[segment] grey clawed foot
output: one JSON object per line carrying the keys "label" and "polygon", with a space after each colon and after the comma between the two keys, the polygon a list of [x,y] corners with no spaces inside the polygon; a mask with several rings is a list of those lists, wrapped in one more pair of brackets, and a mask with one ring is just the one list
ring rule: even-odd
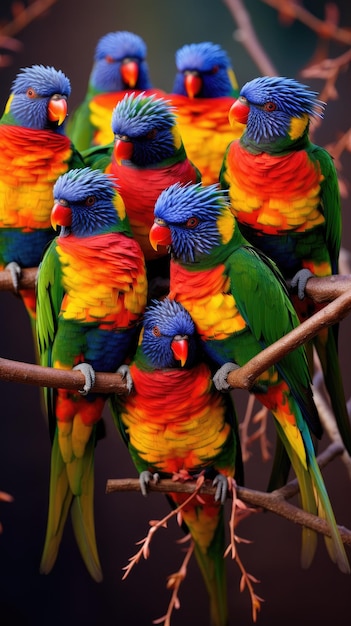
{"label": "grey clawed foot", "polygon": [[217,474],[212,483],[215,488],[216,485],[215,501],[220,501],[223,505],[226,500],[228,488],[228,482],[226,476],[225,476],[221,474]]}
{"label": "grey clawed foot", "polygon": [[130,373],[130,369],[128,365],[124,364],[117,369],[117,373],[120,374],[125,381],[127,388],[128,393],[130,393],[133,387],[133,382],[132,377]]}
{"label": "grey clawed foot", "polygon": [[85,378],[85,383],[83,389],[78,391],[80,394],[85,396],[89,393],[94,385],[95,381],[95,372],[91,365],[87,363],[81,363],[72,368],[75,370],[80,370],[83,374]]}
{"label": "grey clawed foot", "polygon": [[157,473],[152,474],[150,471],[144,470],[146,471],[141,472],[139,476],[139,480],[140,484],[141,492],[144,497],[146,497],[148,493],[147,487],[151,481],[155,482],[157,484],[159,481],[159,474]]}
{"label": "grey clawed foot", "polygon": [[215,386],[217,390],[222,391],[226,391],[230,390],[230,386],[227,381],[227,377],[230,372],[236,370],[239,366],[232,362],[228,362],[219,368],[213,377],[213,381]]}
{"label": "grey clawed foot", "polygon": [[5,269],[9,271],[10,273],[13,285],[16,292],[18,291],[19,284],[19,280],[21,276],[21,272],[22,272],[21,268],[17,262],[13,261],[6,265]]}
{"label": "grey clawed foot", "polygon": [[294,276],[291,280],[290,284],[292,289],[297,288],[297,292],[299,300],[303,300],[305,296],[305,290],[307,282],[310,278],[316,276],[308,269],[300,269]]}

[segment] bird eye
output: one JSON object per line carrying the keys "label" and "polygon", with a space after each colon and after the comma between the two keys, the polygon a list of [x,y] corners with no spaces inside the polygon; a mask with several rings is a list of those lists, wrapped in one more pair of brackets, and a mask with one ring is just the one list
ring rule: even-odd
{"label": "bird eye", "polygon": [[266,103],[265,103],[263,108],[264,108],[265,111],[271,112],[275,110],[276,110],[277,107],[275,103],[273,102],[268,102]]}
{"label": "bird eye", "polygon": [[158,326],[154,326],[152,330],[152,334],[156,337],[160,337],[161,336],[161,332]]}
{"label": "bird eye", "polygon": [[34,89],[32,88],[28,88],[26,92],[26,95],[30,98],[35,98],[37,94],[36,93]]}
{"label": "bird eye", "polygon": [[211,71],[211,74],[216,74],[219,70],[219,65],[218,67],[217,65],[213,67]]}
{"label": "bird eye", "polygon": [[157,134],[157,130],[155,129],[153,129],[147,133],[146,136],[147,139],[153,139],[155,138]]}
{"label": "bird eye", "polygon": [[197,217],[193,216],[187,220],[186,225],[187,228],[194,228],[198,225],[199,221],[199,220]]}
{"label": "bird eye", "polygon": [[111,55],[107,55],[105,58],[106,62],[112,64],[110,63],[114,63],[114,59]]}
{"label": "bird eye", "polygon": [[88,206],[92,206],[94,205],[96,200],[95,196],[88,196],[85,202],[85,205]]}

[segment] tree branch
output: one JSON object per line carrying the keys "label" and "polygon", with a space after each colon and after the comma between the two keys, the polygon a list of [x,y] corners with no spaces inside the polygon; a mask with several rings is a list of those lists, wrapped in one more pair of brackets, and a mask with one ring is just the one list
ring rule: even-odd
{"label": "tree branch", "polygon": [[[295,495],[298,491],[296,479],[283,487],[270,493],[263,492],[243,487],[237,486],[237,496],[245,503],[258,508],[262,508],[293,522],[310,528],[321,534],[330,536],[330,531],[327,523],[323,519],[308,513],[286,501],[286,499]],[[196,487],[196,481],[181,482],[170,479],[162,479],[156,483],[151,481],[148,485],[149,492],[168,493],[172,492],[189,494],[193,493]],[[106,484],[106,493],[140,491],[140,482],[138,478],[123,478],[121,479],[109,479]],[[336,444],[331,444],[317,460],[321,468],[343,452],[343,446]],[[215,495],[215,488],[210,480],[206,480],[200,489],[199,494]],[[351,531],[344,527],[338,526],[341,538],[344,544],[351,546]],[[228,497],[231,497],[231,492],[228,492]]]}
{"label": "tree branch", "polygon": [[[21,274],[19,278],[19,289],[34,289],[35,287],[36,280],[38,268],[21,268]],[[0,291],[10,291],[16,294],[16,290],[13,283],[10,271],[5,269],[0,272]]]}
{"label": "tree branch", "polygon": [[[339,275],[325,278],[312,278],[307,281],[306,294],[319,302],[329,302],[324,308],[289,333],[261,352],[242,367],[229,373],[227,380],[231,387],[250,390],[259,375],[289,352],[309,340],[323,328],[341,321],[351,309],[351,275]],[[12,382],[57,388],[76,389],[81,389],[84,383],[84,377],[79,371],[54,369],[7,359],[0,358],[0,379]],[[128,390],[120,374],[112,373],[97,373],[94,391],[98,393],[112,393],[123,394]],[[22,280],[27,280],[29,276],[26,271]],[[0,272],[0,277],[10,272],[6,271]],[[328,300],[335,298],[332,302]]]}

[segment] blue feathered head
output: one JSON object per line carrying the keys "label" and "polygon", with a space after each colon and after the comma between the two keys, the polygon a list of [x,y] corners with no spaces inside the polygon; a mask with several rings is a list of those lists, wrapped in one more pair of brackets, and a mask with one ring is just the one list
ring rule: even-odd
{"label": "blue feathered head", "polygon": [[[162,192],[156,202],[154,211],[155,219],[155,229],[157,233],[157,225],[167,227],[171,233],[171,247],[174,257],[185,263],[193,263],[201,259],[223,243],[223,236],[228,239],[232,236],[234,218],[230,211],[226,192],[222,191],[216,184],[205,186],[201,184],[184,184],[176,183]],[[221,225],[227,220],[225,229],[229,228],[230,234],[225,233]],[[151,230],[150,237],[151,242],[155,231]]]}
{"label": "blue feathered head", "polygon": [[201,88],[196,97],[208,98],[226,96],[232,95],[233,91],[237,86],[230,60],[226,52],[220,45],[210,42],[199,42],[185,45],[176,51],[175,58],[177,73],[173,87],[173,92],[182,95],[187,95],[187,91],[185,82],[187,75],[192,74],[196,75],[201,81]]}
{"label": "blue feathered head", "polygon": [[179,353],[177,356],[177,346],[181,347],[182,343],[186,344],[186,363],[181,364],[189,367],[194,364],[197,354],[197,343],[194,323],[190,315],[184,307],[176,301],[166,298],[160,301],[154,299],[144,312],[143,322],[142,349],[150,364],[155,369],[171,368],[180,367]]}
{"label": "blue feathered head", "polygon": [[100,38],[96,47],[94,58],[94,64],[90,78],[90,84],[93,89],[99,92],[108,92],[121,91],[130,87],[124,83],[123,74],[123,65],[127,63],[135,63],[136,81],[133,87],[139,90],[144,90],[150,88],[151,84],[148,65],[146,61],[147,47],[142,38],[132,32],[126,31],[117,31],[108,33]]}
{"label": "blue feathered head", "polygon": [[[248,116],[246,133],[248,137],[256,142],[268,142],[278,138],[297,138],[303,134],[308,127],[310,118],[323,116],[325,104],[317,98],[318,94],[307,86],[291,78],[281,77],[260,77],[246,83],[240,91],[240,101],[249,105],[250,111]],[[302,120],[296,128],[292,127],[292,120]]]}
{"label": "blue feathered head", "polygon": [[67,100],[70,95],[71,91],[70,81],[62,71],[50,66],[34,65],[30,67],[22,68],[13,82],[11,95],[5,112],[9,110],[16,123],[24,127],[41,130],[49,128],[57,130],[57,123],[52,123],[49,118],[48,113],[48,106],[51,98]]}
{"label": "blue feathered head", "polygon": [[54,204],[52,215],[52,221],[63,227],[62,235],[73,234],[80,237],[106,232],[120,220],[124,218],[124,206],[122,202],[123,211],[119,214],[116,200],[118,196],[114,179],[107,174],[89,168],[73,169],[58,178],[53,188]]}

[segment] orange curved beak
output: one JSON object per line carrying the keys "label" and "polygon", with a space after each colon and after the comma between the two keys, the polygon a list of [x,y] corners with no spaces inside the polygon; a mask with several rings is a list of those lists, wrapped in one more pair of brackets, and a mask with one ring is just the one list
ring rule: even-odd
{"label": "orange curved beak", "polygon": [[120,165],[123,160],[130,160],[132,156],[133,152],[133,142],[123,139],[116,139],[114,146],[114,155],[117,162]]}
{"label": "orange curved beak", "polygon": [[50,121],[56,121],[60,126],[64,122],[67,116],[67,101],[65,97],[54,96],[50,101],[48,105],[48,117]]}
{"label": "orange curved beak", "polygon": [[185,365],[188,357],[188,336],[175,336],[171,344],[171,348],[173,353],[176,360],[179,361],[182,367]]}
{"label": "orange curved beak", "polygon": [[149,240],[151,245],[156,252],[159,245],[168,246],[172,244],[171,232],[169,228],[161,221],[155,221],[151,228],[149,232]]}
{"label": "orange curved beak", "polygon": [[51,213],[51,223],[54,230],[57,230],[57,226],[70,226],[72,222],[72,212],[69,206],[59,203],[61,202],[56,202],[53,207]]}
{"label": "orange curved beak", "polygon": [[234,103],[231,107],[228,114],[230,125],[234,126],[238,123],[247,124],[248,117],[250,110],[250,108],[247,102],[246,98],[239,97]]}
{"label": "orange curved beak", "polygon": [[185,84],[185,89],[189,98],[195,98],[200,92],[202,88],[202,80],[200,76],[198,74],[194,73],[188,73],[185,77],[184,86]]}
{"label": "orange curved beak", "polygon": [[137,61],[128,61],[121,64],[121,73],[122,79],[125,84],[128,88],[133,89],[137,82],[139,74],[139,67]]}

